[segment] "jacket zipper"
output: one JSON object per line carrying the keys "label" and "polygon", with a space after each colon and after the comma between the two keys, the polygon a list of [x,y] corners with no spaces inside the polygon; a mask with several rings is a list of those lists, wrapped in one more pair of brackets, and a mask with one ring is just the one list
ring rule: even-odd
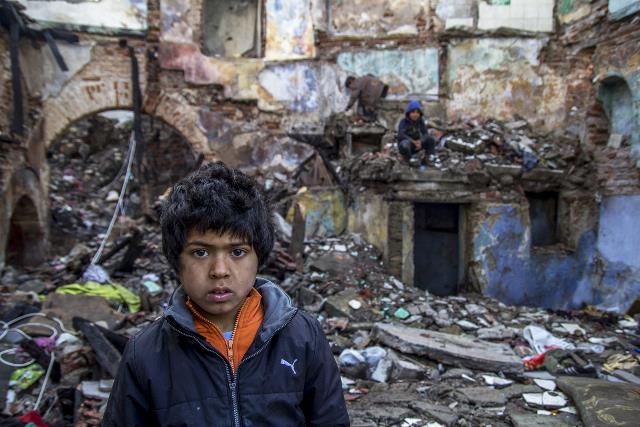
{"label": "jacket zipper", "polygon": [[[227,378],[229,387],[231,391],[234,421],[234,426],[240,427],[236,385],[236,377],[232,370],[228,359],[223,356],[214,349],[208,347],[204,344],[195,336],[181,331],[179,327],[175,325],[173,325],[171,321],[167,320],[170,326],[178,333],[194,340],[203,348],[208,352],[212,353],[221,359],[225,362],[225,371]],[[233,379],[229,382],[229,378]]]}
{"label": "jacket zipper", "polygon": [[[289,318],[288,317],[284,323],[273,332],[267,341],[256,351],[250,355],[243,358],[240,362],[236,371],[233,371],[233,362],[226,359],[216,351],[213,349],[208,348],[195,336],[181,331],[168,320],[169,324],[179,333],[195,340],[202,347],[206,350],[213,353],[218,357],[226,361],[225,367],[226,367],[227,378],[231,377],[231,380],[228,385],[231,391],[233,410],[234,422],[234,426],[240,427],[238,396],[237,395],[237,380],[239,368],[244,362],[260,354],[267,346],[275,335],[280,331],[286,327],[297,313],[298,309],[295,309]],[[234,326],[233,336],[234,336],[238,325],[239,313]],[[229,346],[227,346],[228,352],[229,350]]]}

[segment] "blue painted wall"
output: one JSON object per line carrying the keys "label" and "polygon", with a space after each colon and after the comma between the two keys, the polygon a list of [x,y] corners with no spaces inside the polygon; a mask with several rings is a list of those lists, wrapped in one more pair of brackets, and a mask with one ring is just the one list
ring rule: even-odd
{"label": "blue painted wall", "polygon": [[611,15],[612,19],[616,20],[621,19],[634,13],[640,10],[640,0],[609,0],[609,11]]}
{"label": "blue painted wall", "polygon": [[585,304],[596,305],[609,310],[625,311],[635,298],[640,297],[640,273],[637,243],[640,239],[640,223],[632,220],[640,211],[640,196],[619,196],[604,200],[601,209],[601,226],[597,237],[595,231],[585,232],[580,238],[578,248],[573,252],[562,255],[531,252],[527,212],[516,205],[498,204],[489,207],[487,216],[476,226],[472,252],[474,262],[479,263],[485,294],[498,299],[508,304],[536,306],[557,309],[571,309],[580,308]]}

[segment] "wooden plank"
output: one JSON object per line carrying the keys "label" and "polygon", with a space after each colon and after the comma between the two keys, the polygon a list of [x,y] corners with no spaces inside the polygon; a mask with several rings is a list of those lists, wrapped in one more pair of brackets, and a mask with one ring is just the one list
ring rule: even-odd
{"label": "wooden plank", "polygon": [[302,208],[299,203],[295,203],[294,214],[292,228],[292,234],[289,249],[289,255],[295,260],[298,271],[302,271],[304,262],[304,246],[306,222],[306,218],[302,211]]}
{"label": "wooden plank", "polygon": [[113,378],[115,378],[121,359],[121,354],[105,337],[97,326],[83,319],[74,318],[75,322],[82,333],[85,337],[96,354],[96,359],[102,368],[106,370]]}
{"label": "wooden plank", "polygon": [[413,354],[427,357],[446,364],[474,369],[480,369],[484,371],[519,373],[523,372],[523,363],[508,345],[489,342],[478,339],[392,324],[376,323],[374,327],[374,337],[381,343],[405,353]]}

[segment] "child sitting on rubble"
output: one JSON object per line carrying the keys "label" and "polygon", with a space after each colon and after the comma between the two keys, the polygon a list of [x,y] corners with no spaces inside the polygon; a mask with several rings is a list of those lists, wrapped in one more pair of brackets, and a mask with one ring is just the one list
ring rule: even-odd
{"label": "child sitting on rubble", "polygon": [[104,416],[103,426],[298,426],[349,426],[338,369],[320,325],[316,319],[292,306],[290,298],[277,285],[256,276],[259,265],[265,262],[274,244],[274,230],[271,211],[255,181],[239,171],[218,162],[206,165],[175,184],[162,209],[161,224],[164,255],[177,274],[181,285],[176,289],[164,314],[131,339],[126,347]]}
{"label": "child sitting on rubble", "polygon": [[427,156],[435,155],[435,146],[436,142],[434,138],[428,134],[427,127],[423,118],[424,114],[418,101],[411,100],[405,110],[405,117],[399,122],[397,135],[398,149],[403,158],[409,162],[414,155],[423,149]]}

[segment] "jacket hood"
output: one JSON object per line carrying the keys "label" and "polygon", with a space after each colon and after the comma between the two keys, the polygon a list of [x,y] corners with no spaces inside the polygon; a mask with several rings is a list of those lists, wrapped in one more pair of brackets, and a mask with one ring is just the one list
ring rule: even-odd
{"label": "jacket hood", "polygon": [[[294,315],[297,310],[293,305],[288,295],[277,285],[265,279],[260,278],[256,278],[254,286],[262,296],[262,300],[264,309],[264,318],[261,326],[256,335],[254,344],[266,341]],[[179,286],[173,293],[170,299],[169,306],[164,313],[164,318],[170,318],[174,321],[182,328],[192,333],[197,334],[192,314],[186,305],[186,295],[183,286]]]}
{"label": "jacket hood", "polygon": [[424,114],[420,104],[418,100],[413,100],[411,101],[410,101],[405,110],[405,114],[408,118],[409,111],[410,112],[413,110],[418,110],[422,117]]}

